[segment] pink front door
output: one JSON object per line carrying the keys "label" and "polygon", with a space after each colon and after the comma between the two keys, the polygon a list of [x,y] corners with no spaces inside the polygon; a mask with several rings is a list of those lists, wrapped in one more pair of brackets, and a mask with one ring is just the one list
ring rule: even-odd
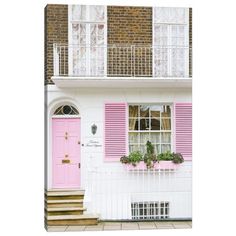
{"label": "pink front door", "polygon": [[52,188],[80,188],[80,118],[53,118],[52,121]]}

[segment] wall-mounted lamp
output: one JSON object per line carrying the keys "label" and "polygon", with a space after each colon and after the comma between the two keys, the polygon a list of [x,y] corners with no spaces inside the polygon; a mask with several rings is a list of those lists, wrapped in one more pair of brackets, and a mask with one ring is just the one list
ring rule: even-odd
{"label": "wall-mounted lamp", "polygon": [[97,125],[95,124],[94,123],[91,127],[91,131],[93,135],[95,135],[97,131]]}

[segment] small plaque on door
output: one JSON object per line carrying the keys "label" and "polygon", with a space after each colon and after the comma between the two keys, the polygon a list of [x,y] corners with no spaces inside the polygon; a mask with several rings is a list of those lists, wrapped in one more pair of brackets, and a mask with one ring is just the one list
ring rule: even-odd
{"label": "small plaque on door", "polygon": [[70,163],[70,160],[68,159],[63,159],[62,162],[63,164]]}

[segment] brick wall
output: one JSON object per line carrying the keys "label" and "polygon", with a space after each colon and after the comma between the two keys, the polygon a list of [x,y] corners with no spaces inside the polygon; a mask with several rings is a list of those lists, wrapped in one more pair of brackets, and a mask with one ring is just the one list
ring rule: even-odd
{"label": "brick wall", "polygon": [[[52,84],[51,77],[53,74],[53,43],[62,43],[67,44],[68,42],[68,5],[49,4],[45,8],[45,83],[48,84]],[[65,55],[64,55],[67,59],[67,51],[65,51]],[[69,68],[65,68],[66,71]]]}
{"label": "brick wall", "polygon": [[[147,46],[152,46],[152,7],[137,7],[107,6],[108,28],[108,45],[126,45]],[[127,53],[128,48],[118,53],[115,49],[108,50],[108,74],[119,74],[120,70],[119,68],[123,68],[124,63],[127,66],[121,71],[125,74],[129,74],[133,66],[130,61],[131,61],[132,53],[135,53],[135,58],[136,70],[131,72],[137,76],[141,76],[143,74],[147,74],[152,75],[152,54],[151,50],[147,49],[142,49],[137,47],[137,48],[132,50],[128,51],[128,63],[127,60],[127,55],[123,55],[122,53]],[[114,58],[119,58],[116,62],[112,62]],[[145,55],[146,60],[143,59]]]}
{"label": "brick wall", "polygon": [[[152,51],[148,47],[152,46],[152,7],[136,7],[108,6],[107,9],[108,20],[107,24],[108,30],[108,37],[107,41],[108,45],[118,45],[122,46],[126,45],[128,47],[122,50],[118,50],[112,47],[108,49],[108,74],[115,76],[124,76],[133,75],[138,76],[147,75],[152,76]],[[48,4],[45,9],[45,84],[52,84],[51,77],[53,74],[53,43],[61,43],[68,44],[68,5]],[[189,73],[191,77],[192,75],[192,9],[189,10],[189,44],[190,48],[189,55]],[[66,48],[61,53],[62,57],[67,59],[64,62],[68,62],[68,52]],[[67,74],[68,70],[68,64],[66,63],[62,69],[61,74]],[[136,59],[132,65],[131,60],[134,55]],[[129,49],[130,45],[135,45],[135,48]],[[136,69],[134,70],[134,65]]]}
{"label": "brick wall", "polygon": [[192,77],[192,8],[189,8],[189,49],[190,47],[189,54],[189,76]]}

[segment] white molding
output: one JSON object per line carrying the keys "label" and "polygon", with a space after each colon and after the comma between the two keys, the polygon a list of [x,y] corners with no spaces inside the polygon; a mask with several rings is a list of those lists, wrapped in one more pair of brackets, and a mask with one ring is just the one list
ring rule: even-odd
{"label": "white molding", "polygon": [[160,88],[191,88],[192,86],[192,79],[190,78],[157,78],[159,79],[153,78],[139,78],[115,77],[111,79],[110,78],[88,77],[82,77],[84,78],[76,77],[61,77],[53,76],[52,79],[56,86],[60,88],[100,88],[98,87],[107,88],[114,88],[112,87],[121,88],[153,88],[151,87]]}

